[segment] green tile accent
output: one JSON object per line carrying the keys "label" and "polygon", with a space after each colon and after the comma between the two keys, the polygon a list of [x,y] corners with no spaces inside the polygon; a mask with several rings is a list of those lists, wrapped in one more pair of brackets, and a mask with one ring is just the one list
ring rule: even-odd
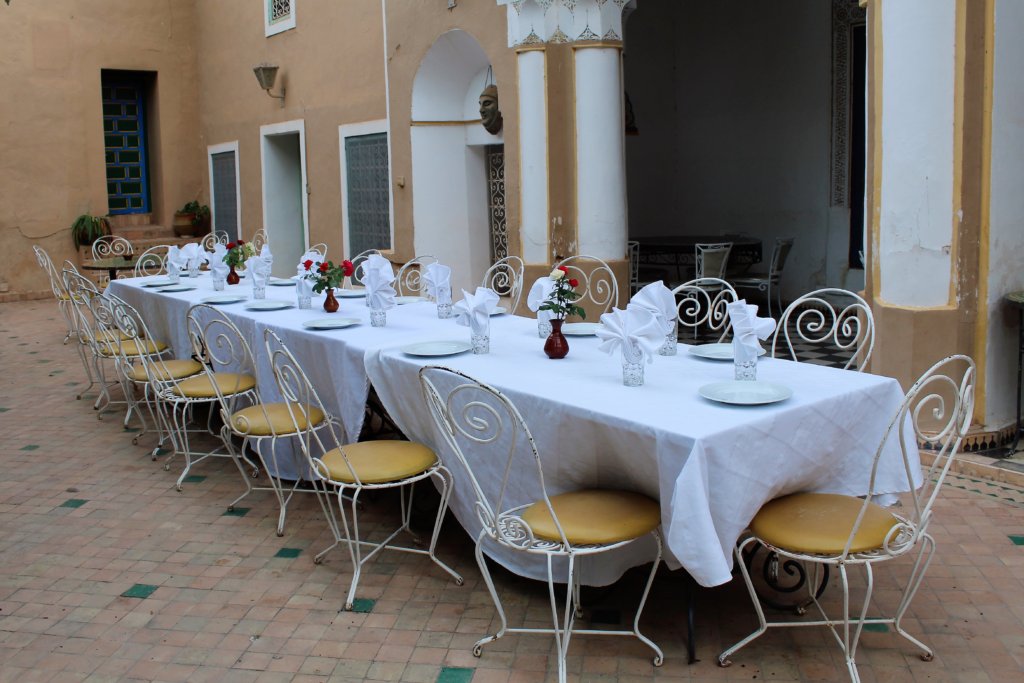
{"label": "green tile accent", "polygon": [[62,503],[59,507],[68,508],[78,508],[82,506],[89,501],[85,499],[76,499],[72,498],[74,499],[69,499]]}
{"label": "green tile accent", "polygon": [[864,625],[863,630],[869,632],[881,633],[885,633],[889,632],[889,625],[882,623],[869,623]]}
{"label": "green tile accent", "polygon": [[167,455],[170,451],[171,450],[167,449],[161,447],[156,450],[156,455],[159,456]]}
{"label": "green tile accent", "polygon": [[133,586],[121,594],[121,597],[136,598],[144,599],[150,597],[160,586],[145,584],[134,584]]}
{"label": "green tile accent", "polygon": [[78,382],[73,381],[65,383],[65,386],[75,386],[79,383]]}
{"label": "green tile accent", "polygon": [[64,372],[63,370],[59,369],[55,370],[48,374],[50,377],[60,374]]}
{"label": "green tile accent", "polygon": [[1009,539],[1017,546],[1024,546],[1024,535],[1009,535]]}
{"label": "green tile accent", "polygon": [[32,351],[27,353],[30,355],[34,355],[40,353],[37,351]]}
{"label": "green tile accent", "polygon": [[44,364],[52,362],[50,359],[39,359],[38,358],[37,363]]}
{"label": "green tile accent", "polygon": [[33,451],[39,449],[40,445],[30,444],[18,449],[21,451]]}
{"label": "green tile accent", "polygon": [[251,508],[243,507],[237,507],[225,511],[222,516],[227,516],[240,517],[244,516],[249,512]]}
{"label": "green tile accent", "polygon": [[437,683],[471,683],[475,672],[475,669],[455,667],[442,667],[441,671],[437,679]]}
{"label": "green tile accent", "polygon": [[207,477],[204,475],[189,475],[183,479],[183,482],[188,483],[198,483],[204,481]]}
{"label": "green tile accent", "polygon": [[275,557],[280,558],[294,558],[298,557],[302,550],[298,548],[286,548],[288,547],[279,549],[275,555]]}
{"label": "green tile accent", "polygon": [[371,613],[376,601],[373,599],[358,598],[353,601],[352,612],[361,613]]}
{"label": "green tile accent", "polygon": [[0,408],[0,413],[7,412],[10,410],[9,408],[1,407]]}
{"label": "green tile accent", "polygon": [[133,433],[141,431],[140,430],[140,428],[134,427],[127,427],[129,428],[124,428],[124,431],[127,432]]}

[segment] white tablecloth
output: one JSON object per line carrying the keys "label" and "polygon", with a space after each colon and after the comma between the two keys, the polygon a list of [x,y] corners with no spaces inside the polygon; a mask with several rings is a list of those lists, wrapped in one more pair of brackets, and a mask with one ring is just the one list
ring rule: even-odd
{"label": "white tablecloth", "polygon": [[[276,396],[263,349],[263,328],[272,327],[292,349],[329,408],[341,418],[348,440],[359,435],[370,378],[387,410],[409,438],[441,448],[419,389],[417,370],[429,360],[457,369],[499,388],[517,405],[532,431],[545,464],[549,494],[580,487],[606,486],[638,490],[660,500],[669,566],[684,566],[701,585],[718,585],[731,579],[732,547],[761,505],[777,496],[796,491],[821,491],[861,495],[866,492],[870,463],[883,432],[903,397],[894,379],[783,360],[761,359],[758,379],[785,384],[794,395],[782,403],[752,407],[729,406],[701,399],[696,390],[705,383],[733,378],[732,364],[696,359],[682,344],[676,357],[658,357],[647,367],[644,387],[622,387],[620,358],[598,352],[596,337],[572,337],[569,357],[554,362],[544,356],[534,320],[507,315],[492,317],[491,354],[428,359],[407,356],[397,348],[418,341],[449,339],[468,341],[469,330],[437,317],[432,303],[413,304],[389,310],[386,328],[372,328],[363,299],[342,299],[338,316],[360,318],[358,326],[328,332],[304,330],[301,321],[326,317],[315,298],[313,311],[252,312],[235,303],[222,309],[239,325],[261,360],[259,383],[268,400]],[[111,290],[140,309],[156,337],[169,340],[179,358],[189,355],[184,319],[188,307],[213,293],[208,276],[199,277],[196,291],[166,294],[140,288],[146,279],[113,280]],[[585,582],[596,585],[610,584],[626,569],[651,558],[642,548],[627,548],[616,556],[583,564]],[[895,443],[885,450],[877,481],[878,492],[900,493],[909,489]],[[458,485],[451,504],[455,515],[472,535],[478,530],[470,496]],[[522,556],[488,551],[505,566],[524,575],[540,577],[540,569]],[[294,288],[268,288],[268,297],[294,302]],[[250,294],[246,281],[227,290]]]}

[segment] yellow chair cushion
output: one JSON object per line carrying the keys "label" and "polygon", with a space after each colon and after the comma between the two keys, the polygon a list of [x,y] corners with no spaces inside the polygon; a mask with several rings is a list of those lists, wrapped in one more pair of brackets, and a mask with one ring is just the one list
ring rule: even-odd
{"label": "yellow chair cushion", "polygon": [[[159,380],[164,381],[172,378],[177,379],[189,377],[203,371],[202,364],[194,360],[169,360],[158,363],[152,368],[152,376]],[[129,374],[130,379],[137,382],[148,382],[150,378],[144,365],[137,365],[132,368]]]}
{"label": "yellow chair cushion", "polygon": [[[233,428],[240,433],[255,436],[284,435],[296,433],[295,424],[287,404],[283,403],[266,403],[248,407],[233,414],[231,420]],[[319,408],[310,407],[310,418],[313,427],[324,421],[325,415]],[[300,408],[296,407],[295,416],[300,431],[307,429],[309,425]]]}
{"label": "yellow chair cushion", "polygon": [[[148,340],[123,340],[120,344],[121,353],[129,357],[133,357],[145,354],[150,355],[164,351],[169,347],[163,342]],[[118,353],[118,344],[109,344],[103,346],[99,352],[104,356],[112,356]]]}
{"label": "yellow chair cushion", "polygon": [[[783,550],[810,554],[837,555],[843,551],[864,501],[859,498],[836,494],[810,493],[798,493],[772,500],[761,508],[749,526],[753,534],[770,545]],[[880,506],[870,503],[850,550],[855,553],[880,548],[891,528],[898,523],[897,518]]]}
{"label": "yellow chair cushion", "polygon": [[429,448],[421,444],[392,440],[382,440],[350,444],[343,447],[348,460],[348,465],[342,456],[340,447],[333,449],[324,454],[321,459],[328,470],[324,475],[336,482],[355,483],[349,465],[354,469],[360,481],[365,484],[377,484],[397,481],[420,474],[434,465],[438,461],[435,453]]}
{"label": "yellow chair cushion", "polygon": [[216,382],[222,395],[228,396],[251,390],[257,385],[254,377],[248,374],[228,373],[209,373],[194,377],[190,377],[178,383],[173,390],[175,394],[190,398],[217,398],[217,392],[212,382]]}
{"label": "yellow chair cushion", "polygon": [[[101,330],[95,332],[94,338],[100,343],[115,342],[119,339],[123,340],[127,339],[127,335],[117,330]],[[87,335],[84,333],[80,333],[80,339],[84,344],[87,340]]]}
{"label": "yellow chair cushion", "polygon": [[[628,491],[591,489],[564,493],[549,498],[568,541],[574,545],[603,544],[614,543],[637,538],[654,530],[659,526],[661,519],[659,503],[642,494]],[[562,540],[544,501],[538,501],[525,510],[521,517],[532,529],[537,538],[554,541]]]}

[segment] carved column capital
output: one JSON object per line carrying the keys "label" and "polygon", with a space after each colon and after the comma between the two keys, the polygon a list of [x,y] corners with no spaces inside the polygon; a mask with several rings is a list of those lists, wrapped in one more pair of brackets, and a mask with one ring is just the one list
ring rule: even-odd
{"label": "carved column capital", "polygon": [[609,43],[621,42],[623,35],[623,14],[626,7],[634,8],[637,0],[496,0],[497,4],[506,6],[508,14],[508,47],[519,47],[548,44],[600,42]]}

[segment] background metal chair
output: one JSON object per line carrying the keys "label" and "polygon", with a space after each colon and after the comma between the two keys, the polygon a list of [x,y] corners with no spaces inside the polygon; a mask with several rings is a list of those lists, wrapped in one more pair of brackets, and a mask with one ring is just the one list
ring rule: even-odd
{"label": "background metal chair", "polygon": [[781,278],[786,261],[794,243],[794,238],[776,238],[771,257],[768,271],[764,273],[750,273],[743,276],[730,278],[731,283],[735,289],[755,289],[766,294],[768,311],[768,316],[772,317],[772,294],[774,289],[778,311],[782,311],[781,290]]}
{"label": "background metal chair", "polygon": [[510,311],[515,312],[518,307],[522,293],[525,264],[520,257],[512,255],[502,258],[489,267],[482,280],[482,286],[493,290],[503,297],[508,297],[510,301]]}
{"label": "background metal chair", "polygon": [[199,243],[204,250],[209,252],[213,252],[215,244],[221,244],[225,245],[229,243],[229,234],[225,231],[219,231],[213,230],[202,237]]}
{"label": "background metal chair", "polygon": [[425,285],[421,277],[421,269],[428,264],[439,262],[436,257],[429,255],[418,255],[399,267],[396,279],[396,288],[398,296],[425,296]]}
{"label": "background metal chair", "polygon": [[321,254],[321,261],[326,260],[328,248],[326,243],[318,243],[309,247],[309,251],[310,250],[316,251]]}
{"label": "background metal chair", "polygon": [[67,344],[69,340],[75,333],[75,329],[71,309],[72,304],[62,280],[47,252],[37,245],[33,245],[33,250],[36,256],[37,263],[45,273],[48,279],[48,283],[57,303],[61,315],[65,322],[67,331],[62,343]]}
{"label": "background metal chair", "polygon": [[576,303],[590,309],[587,314],[594,313],[593,309],[597,309],[595,317],[607,312],[618,305],[619,293],[618,282],[613,272],[606,262],[596,257],[585,255],[578,255],[566,258],[555,264],[556,268],[562,266],[567,268],[567,277],[577,279],[581,285],[577,288],[580,296]]}
{"label": "background metal chair", "polygon": [[[134,251],[133,245],[124,237],[112,235],[105,235],[96,239],[91,246],[91,256],[93,261],[114,258],[132,258]],[[99,283],[104,285],[114,275],[112,270],[110,275],[104,275],[98,276]]]}
{"label": "background metal chair", "polygon": [[[431,449],[422,444],[393,440],[345,443],[339,438],[340,422],[327,411],[308,377],[288,348],[274,332],[268,328],[264,330],[265,346],[278,390],[287,406],[293,432],[305,458],[307,479],[313,481],[333,538],[333,543],[313,559],[318,565],[329,551],[341,543],[348,548],[353,568],[353,575],[345,602],[345,609],[352,610],[363,566],[382,550],[393,550],[427,556],[462,585],[463,578],[435,555],[436,544],[445,515],[452,482],[451,475]],[[362,534],[359,522],[360,496],[363,492],[399,488],[402,512],[400,525],[382,541],[369,542]],[[416,548],[392,544],[401,532],[412,533],[409,526],[413,505],[413,493],[416,482],[432,479],[440,488],[440,501],[428,548]],[[319,415],[325,416],[319,424],[314,418]],[[337,511],[331,500],[336,495]]]}
{"label": "background metal chair", "polygon": [[691,328],[695,340],[702,329],[707,330],[706,334],[715,342],[723,342],[730,332],[731,324],[727,310],[727,305],[737,300],[737,294],[727,281],[715,278],[700,278],[682,284],[672,290],[677,305],[677,322],[679,326]]}
{"label": "background metal chair", "polygon": [[133,274],[134,277],[140,277],[164,274],[167,272],[166,256],[170,246],[168,245],[156,245],[145,250],[137,259]]}
{"label": "background metal chair", "polygon": [[699,243],[695,245],[695,279],[713,278],[724,280],[728,264],[728,260],[732,247],[732,242],[723,242],[719,243]]}
{"label": "background metal chair", "polygon": [[[566,654],[573,634],[633,636],[654,650],[654,666],[660,666],[664,655],[658,646],[639,631],[639,620],[661,559],[660,504],[642,494],[608,489],[584,489],[550,496],[545,488],[543,463],[529,428],[512,402],[495,389],[455,370],[429,365],[419,371],[421,385],[438,434],[448,445],[442,457],[455,457],[450,469],[463,495],[474,495],[478,531],[475,556],[502,623],[496,634],[484,637],[473,646],[473,654],[480,657],[483,646],[509,633],[553,634],[558,652],[559,681],[566,681]],[[658,548],[630,630],[577,629],[575,621],[580,614],[580,565],[587,557],[620,548],[650,534]],[[545,558],[552,628],[509,627],[507,617],[484,558],[484,543]],[[566,583],[564,606],[559,606],[555,584]],[[556,578],[556,566],[567,566],[567,573]]]}
{"label": "background metal chair", "polygon": [[[885,433],[871,465],[866,497],[801,492],[776,499],[763,506],[750,524],[751,536],[738,545],[734,554],[757,613],[759,627],[753,633],[718,655],[719,665],[728,667],[731,655],[771,628],[828,626],[842,650],[851,680],[860,681],[855,659],[861,634],[865,626],[887,625],[923,651],[920,657],[928,662],[934,655],[930,648],[904,630],[902,620],[928,569],[936,543],[928,531],[934,503],[971,422],[974,395],[975,365],[968,356],[951,356],[933,365],[911,388]],[[759,545],[789,560],[811,564],[819,576],[822,566],[837,572],[842,588],[841,618],[830,618],[814,592],[819,581],[807,582],[810,601],[821,615],[821,620],[767,621],[744,558]],[[917,548],[917,552],[895,611],[892,617],[867,617],[874,586],[874,565],[910,554]],[[907,473],[907,489],[913,491],[908,504],[898,508],[884,508],[871,501],[876,493],[874,479],[886,446],[889,442],[897,445],[902,458],[900,463]],[[866,584],[863,606],[851,611],[849,572],[856,567],[864,568]],[[933,459],[922,474],[916,459],[916,441],[926,445]]]}
{"label": "background metal chair", "polygon": [[380,255],[380,251],[376,249],[368,249],[352,257],[351,261],[353,265],[353,274],[346,282],[346,286],[351,287],[359,287],[363,286],[363,276],[365,263],[369,256],[374,255]]}
{"label": "background metal chair", "polygon": [[269,245],[268,235],[264,229],[260,229],[255,231],[250,241],[252,244],[255,252],[258,256],[264,245]]}
{"label": "background metal chair", "polygon": [[771,356],[795,360],[809,360],[807,352],[825,352],[840,356],[833,364],[847,369],[864,370],[873,350],[874,340],[873,314],[867,302],[854,292],[835,288],[823,288],[806,294],[793,301],[783,312],[772,340]]}

